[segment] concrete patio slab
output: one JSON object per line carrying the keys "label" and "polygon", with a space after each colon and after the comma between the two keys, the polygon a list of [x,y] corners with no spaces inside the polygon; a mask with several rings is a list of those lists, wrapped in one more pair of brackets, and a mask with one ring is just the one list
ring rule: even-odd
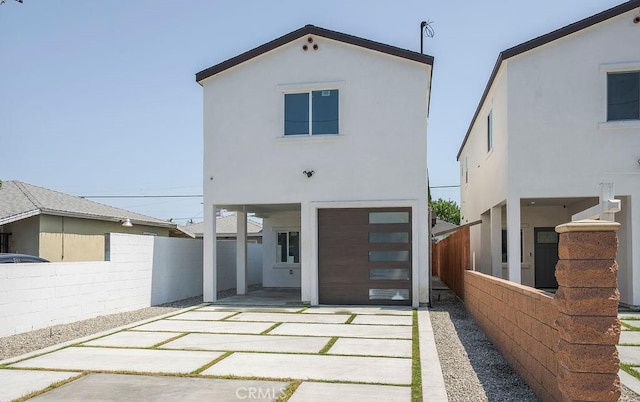
{"label": "concrete patio slab", "polygon": [[196,378],[182,378],[159,376],[148,376],[105,374],[91,374],[37,397],[32,401],[101,401],[177,401],[184,402],[253,400],[258,401],[275,401],[288,384],[284,382],[256,381],[252,380],[231,380]]}
{"label": "concrete patio slab", "polygon": [[627,344],[640,345],[640,331],[625,331],[620,334],[619,344]]}
{"label": "concrete patio slab", "polygon": [[215,352],[207,352],[139,349],[126,349],[83,347],[71,347],[14,364],[11,367],[75,370],[143,372],[166,373],[189,373],[218,358],[223,353]]}
{"label": "concrete patio slab", "polygon": [[618,345],[617,347],[619,354],[620,362],[632,365],[640,365],[640,348],[635,346],[622,346]]}
{"label": "concrete patio slab", "polygon": [[280,313],[284,312],[289,313],[296,313],[301,311],[305,308],[301,306],[295,307],[272,307],[248,306],[244,307],[240,306],[220,306],[213,305],[209,306],[203,307],[193,311],[199,312],[203,311],[226,312],[267,312]]}
{"label": "concrete patio slab", "polygon": [[329,350],[327,354],[362,355],[380,356],[391,357],[406,357],[411,358],[412,354],[412,341],[401,339],[371,339],[349,338],[339,338]]}
{"label": "concrete patio slab", "polygon": [[640,395],[640,380],[624,371],[624,370],[620,369],[618,373],[621,382],[627,387],[631,389],[635,393]]}
{"label": "concrete patio slab", "polygon": [[412,315],[412,311],[411,307],[406,306],[321,306],[317,307],[311,307],[304,311],[305,314],[358,314],[393,315]]}
{"label": "concrete patio slab", "polygon": [[189,334],[185,336],[161,346],[164,349],[193,349],[202,350],[235,351],[273,352],[296,353],[317,353],[327,344],[330,339],[329,337],[300,337],[284,336],[262,335],[235,335],[213,334]]}
{"label": "concrete patio slab", "polygon": [[263,288],[258,290],[252,291],[247,294],[231,296],[223,299],[220,299],[213,303],[220,305],[260,306],[284,306],[291,305],[301,306],[300,288]]}
{"label": "concrete patio slab", "polygon": [[122,331],[108,336],[84,343],[81,345],[90,346],[126,347],[143,348],[150,347],[167,340],[180,334],[169,332],[150,332],[128,331]]}
{"label": "concrete patio slab", "polygon": [[0,388],[0,401],[10,401],[16,399],[34,392],[42,390],[57,382],[67,380],[80,374],[76,372],[60,372],[25,370],[14,370],[0,369],[0,384],[4,384]]}
{"label": "concrete patio slab", "polygon": [[202,321],[200,320],[209,321],[214,321],[221,320],[234,314],[234,312],[221,312],[207,311],[198,310],[194,311],[191,311],[167,318],[171,320],[191,320]]}
{"label": "concrete patio slab", "polygon": [[303,382],[297,389],[288,402],[325,402],[329,400],[338,401],[352,401],[385,402],[405,402],[411,400],[411,387],[353,384],[318,383],[312,382]]}
{"label": "concrete patio slab", "polygon": [[369,338],[396,339],[412,339],[412,327],[404,326],[359,325],[345,324],[313,324],[291,323],[284,323],[271,331],[270,334],[277,335],[317,336],[329,336],[346,337]]}
{"label": "concrete patio slab", "polygon": [[233,354],[217,363],[203,372],[202,375],[233,375],[246,377],[289,378],[307,380],[344,381],[401,385],[411,385],[411,359],[397,358],[340,356],[251,353],[239,352]]}
{"label": "concrete patio slab", "polygon": [[279,322],[306,323],[333,323],[340,324],[344,323],[349,319],[350,315],[321,315],[301,314],[279,313],[262,313],[246,312],[232,317],[227,321],[253,321],[262,322],[266,321],[274,323]]}
{"label": "concrete patio slab", "polygon": [[197,321],[175,320],[162,320],[132,328],[132,330],[141,331],[161,331],[184,332],[199,332],[222,333],[255,334],[259,334],[273,325],[273,323],[247,322],[211,321]]}
{"label": "concrete patio slab", "polygon": [[369,325],[373,324],[382,325],[412,325],[413,317],[411,316],[402,316],[380,315],[358,315],[350,324],[364,324]]}
{"label": "concrete patio slab", "polygon": [[[632,326],[635,329],[640,329],[640,320],[626,320],[622,319],[621,322],[622,323]],[[629,330],[629,328],[625,328],[623,325],[622,329],[625,330]]]}

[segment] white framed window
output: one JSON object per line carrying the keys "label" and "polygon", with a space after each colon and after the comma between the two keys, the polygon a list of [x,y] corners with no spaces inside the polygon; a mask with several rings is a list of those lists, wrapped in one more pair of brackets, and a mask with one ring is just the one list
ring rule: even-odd
{"label": "white framed window", "polygon": [[490,152],[493,148],[493,123],[492,112],[491,110],[487,116],[487,152]]}
{"label": "white framed window", "polygon": [[284,135],[322,135],[331,134],[335,135],[339,134],[339,89],[322,89],[297,92],[284,93]]}
{"label": "white framed window", "polygon": [[607,122],[613,121],[640,120],[640,71],[620,71],[616,72],[607,72]]}
{"label": "white framed window", "polygon": [[276,230],[276,264],[300,264],[300,234],[299,230]]}

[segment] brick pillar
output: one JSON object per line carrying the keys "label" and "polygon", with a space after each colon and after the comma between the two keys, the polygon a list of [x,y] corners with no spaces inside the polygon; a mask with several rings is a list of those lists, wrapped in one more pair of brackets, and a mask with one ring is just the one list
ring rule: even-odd
{"label": "brick pillar", "polygon": [[617,401],[620,396],[620,384],[618,376],[619,358],[616,347],[620,334],[620,324],[618,318],[619,293],[617,287],[617,275],[618,267],[615,260],[618,242],[616,232],[620,225],[616,222],[588,220],[564,224],[556,227],[556,232],[560,233],[559,246],[559,261],[556,267],[556,276],[559,286],[555,299],[559,313],[556,323],[559,331],[559,340],[557,346],[558,370],[557,375],[559,388],[565,401]]}

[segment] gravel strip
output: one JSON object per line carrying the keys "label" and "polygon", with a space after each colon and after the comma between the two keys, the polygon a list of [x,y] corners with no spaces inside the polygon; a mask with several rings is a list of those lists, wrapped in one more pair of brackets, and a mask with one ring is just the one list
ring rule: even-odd
{"label": "gravel strip", "polygon": [[[486,337],[466,311],[463,304],[448,290],[433,290],[433,306],[430,310],[436,345],[440,359],[447,392],[450,401],[536,401],[537,399],[526,383],[509,365],[499,352]],[[640,401],[640,396],[622,385],[622,393],[620,402]]]}

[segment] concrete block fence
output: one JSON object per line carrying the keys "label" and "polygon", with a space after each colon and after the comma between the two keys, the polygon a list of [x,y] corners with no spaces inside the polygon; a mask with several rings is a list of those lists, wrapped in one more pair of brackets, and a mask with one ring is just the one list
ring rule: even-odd
{"label": "concrete block fence", "polygon": [[619,359],[616,347],[620,334],[620,325],[617,315],[618,301],[616,252],[618,223],[603,221],[580,221],[558,226],[556,230],[559,234],[559,261],[556,267],[556,277],[560,286],[555,295],[473,271],[464,271],[464,299],[467,309],[492,342],[529,385],[541,401],[615,401],[620,398]]}
{"label": "concrete block fence", "polygon": [[0,264],[0,337],[29,331],[53,325],[72,322],[97,316],[133,310],[195,296],[202,294],[202,240],[165,238],[150,236],[119,234],[109,234],[110,261],[98,262],[81,262],[33,264]]}

